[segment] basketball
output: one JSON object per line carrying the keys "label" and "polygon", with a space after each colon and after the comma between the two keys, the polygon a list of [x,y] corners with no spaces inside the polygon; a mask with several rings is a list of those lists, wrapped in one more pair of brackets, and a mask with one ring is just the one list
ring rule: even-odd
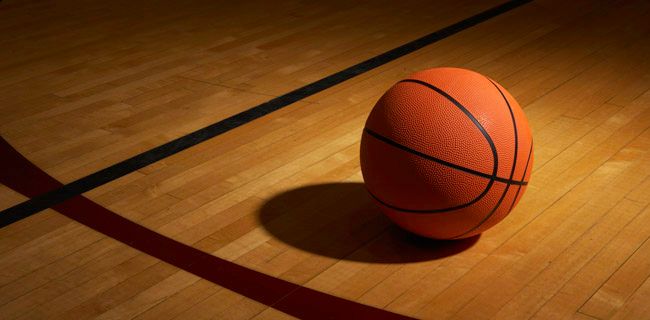
{"label": "basketball", "polygon": [[531,130],[522,109],[508,91],[491,79],[474,71],[456,68],[435,68],[416,73],[392,86],[377,102],[366,121],[361,140],[360,161],[366,188],[383,213],[401,227],[421,236],[438,239],[458,239],[474,236],[493,226],[506,217],[523,195],[530,177],[533,160],[533,146]]}

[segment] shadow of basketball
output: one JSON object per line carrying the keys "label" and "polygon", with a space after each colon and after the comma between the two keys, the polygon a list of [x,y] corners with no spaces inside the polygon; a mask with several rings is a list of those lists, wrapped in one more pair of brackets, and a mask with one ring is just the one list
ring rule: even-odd
{"label": "shadow of basketball", "polygon": [[367,193],[362,183],[330,183],[303,187],[278,194],[263,205],[259,212],[259,221],[266,230],[279,240],[291,246],[314,254],[338,259],[376,263],[406,263],[439,259],[459,253],[473,246],[480,236],[459,240],[442,241],[420,237],[402,230],[390,222],[388,218],[381,214]]}

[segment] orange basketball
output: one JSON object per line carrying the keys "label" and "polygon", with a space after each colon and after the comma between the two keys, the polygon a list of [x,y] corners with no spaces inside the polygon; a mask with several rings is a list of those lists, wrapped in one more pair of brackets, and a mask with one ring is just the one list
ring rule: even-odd
{"label": "orange basketball", "polygon": [[402,228],[426,237],[445,239],[465,238],[481,233],[505,218],[523,195],[531,173],[533,158],[532,136],[526,117],[515,99],[502,87],[494,81],[476,72],[457,68],[435,68],[416,73],[394,85],[379,100],[367,119],[361,142],[361,168],[367,189],[383,212]]}

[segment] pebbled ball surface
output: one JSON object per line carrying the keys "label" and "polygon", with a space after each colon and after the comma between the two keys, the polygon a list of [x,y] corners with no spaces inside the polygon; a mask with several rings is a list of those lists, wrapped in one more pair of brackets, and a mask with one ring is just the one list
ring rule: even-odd
{"label": "pebbled ball surface", "polygon": [[500,85],[479,73],[459,68],[435,68],[415,73],[392,87],[379,99],[369,116],[362,136],[360,156],[363,175],[367,188],[384,214],[403,228],[426,237],[444,239],[470,237],[486,230],[506,217],[524,193],[526,186],[520,184],[529,180],[533,162],[531,133],[526,117],[515,99]]}

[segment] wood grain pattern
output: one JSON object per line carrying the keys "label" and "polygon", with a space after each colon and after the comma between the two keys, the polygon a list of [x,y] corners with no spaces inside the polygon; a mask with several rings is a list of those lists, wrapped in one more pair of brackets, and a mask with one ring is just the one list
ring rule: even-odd
{"label": "wood grain pattern", "polygon": [[[249,268],[330,294],[418,318],[498,319],[650,319],[650,88],[650,24],[646,23],[650,5],[645,1],[604,2],[539,0],[507,13],[88,192],[85,196],[152,230]],[[234,3],[222,1],[161,2],[21,1],[0,1],[0,134],[29,159],[61,181],[68,182],[224,118],[495,5],[498,1],[307,2],[284,0],[274,5],[261,1]],[[377,211],[363,188],[358,161],[359,138],[368,112],[385,89],[414,71],[435,66],[456,66],[474,69],[498,81],[519,100],[534,131],[536,157],[532,179],[525,197],[507,219],[472,242],[453,246],[415,238],[397,229]],[[146,255],[75,222],[49,209],[0,230],[0,318],[287,319],[292,317]],[[0,208],[8,208],[26,198],[0,185]]]}

